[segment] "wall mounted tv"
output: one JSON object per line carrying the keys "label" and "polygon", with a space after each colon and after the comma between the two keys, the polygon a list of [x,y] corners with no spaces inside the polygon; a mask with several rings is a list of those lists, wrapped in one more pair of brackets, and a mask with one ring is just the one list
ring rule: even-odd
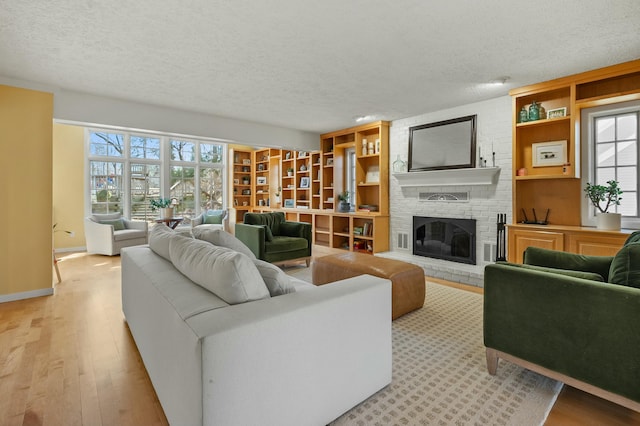
{"label": "wall mounted tv", "polygon": [[437,170],[461,168],[474,168],[476,161],[476,122],[477,114],[463,117],[416,126],[409,128],[409,143],[408,168],[409,172],[418,171]]}

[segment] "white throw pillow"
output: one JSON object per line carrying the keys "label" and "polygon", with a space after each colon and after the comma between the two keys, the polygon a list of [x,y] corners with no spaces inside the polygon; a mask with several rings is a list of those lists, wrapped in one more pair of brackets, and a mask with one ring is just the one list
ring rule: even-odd
{"label": "white throw pillow", "polygon": [[233,235],[221,229],[209,229],[198,227],[194,227],[192,232],[195,238],[201,240],[206,241],[217,246],[225,247],[244,254],[251,259],[256,259],[256,257],[252,251],[241,241]]}
{"label": "white throw pillow", "polygon": [[269,292],[272,297],[295,292],[296,290],[292,284],[289,276],[283,272],[280,268],[270,263],[258,259],[254,259],[253,262],[256,266],[269,291]]}
{"label": "white throw pillow", "polygon": [[237,304],[271,297],[261,276],[253,262],[245,255],[227,248],[216,246],[204,241],[184,238],[171,238],[169,247],[171,260],[176,268],[195,283],[212,292],[229,304]]}
{"label": "white throw pillow", "polygon": [[105,221],[120,219],[123,215],[119,212],[115,213],[105,214],[92,214],[91,219],[96,222],[100,222]]}
{"label": "white throw pillow", "polygon": [[174,230],[161,223],[153,226],[150,231],[148,240],[150,249],[157,254],[167,260],[171,261],[169,249],[170,240],[175,237],[179,236]]}

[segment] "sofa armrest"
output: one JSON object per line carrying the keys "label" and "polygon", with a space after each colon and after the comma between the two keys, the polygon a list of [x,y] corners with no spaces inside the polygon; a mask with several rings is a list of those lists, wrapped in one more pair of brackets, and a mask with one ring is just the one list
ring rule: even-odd
{"label": "sofa armrest", "polygon": [[263,225],[251,225],[240,223],[236,223],[235,228],[235,236],[247,246],[254,254],[259,259],[264,259],[265,251],[265,229]]}
{"label": "sofa armrest", "polygon": [[602,276],[605,282],[608,281],[609,270],[613,257],[609,256],[591,256],[546,249],[532,246],[525,249],[523,263],[531,265],[561,269],[596,273]]}
{"label": "sofa armrest", "polygon": [[[391,285],[389,280],[363,275],[312,289],[207,312],[191,318],[186,322],[199,334],[203,333],[203,387],[209,403],[203,405],[203,424],[326,424],[391,382],[392,356],[391,325]],[[286,395],[286,409],[283,409],[283,395]]]}
{"label": "sofa armrest", "polygon": [[640,289],[505,265],[489,265],[485,268],[484,283],[484,342],[486,346],[634,400],[640,402],[640,359]]}

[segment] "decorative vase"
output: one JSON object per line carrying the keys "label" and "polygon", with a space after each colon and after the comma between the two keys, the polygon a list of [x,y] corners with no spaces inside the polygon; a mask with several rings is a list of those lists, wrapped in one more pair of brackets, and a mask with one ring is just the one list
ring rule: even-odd
{"label": "decorative vase", "polygon": [[538,104],[534,101],[533,101],[529,108],[529,121],[535,121],[539,119],[540,118],[539,113],[539,108]]}
{"label": "decorative vase", "polygon": [[166,208],[160,208],[160,214],[162,219],[168,219],[173,217],[174,213],[174,208],[172,207],[168,207]]}
{"label": "decorative vase", "polygon": [[406,162],[405,162],[400,159],[400,155],[398,155],[396,160],[393,163],[393,169],[394,173],[399,173],[406,172]]}
{"label": "decorative vase", "polygon": [[523,106],[519,113],[519,118],[518,122],[521,123],[523,123],[529,121],[529,116],[527,111],[525,107]]}
{"label": "decorative vase", "polygon": [[597,229],[604,230],[621,230],[621,213],[600,213],[596,215],[597,223]]}
{"label": "decorative vase", "polygon": [[350,203],[348,202],[341,202],[343,201],[339,202],[338,209],[339,212],[349,212],[350,210]]}

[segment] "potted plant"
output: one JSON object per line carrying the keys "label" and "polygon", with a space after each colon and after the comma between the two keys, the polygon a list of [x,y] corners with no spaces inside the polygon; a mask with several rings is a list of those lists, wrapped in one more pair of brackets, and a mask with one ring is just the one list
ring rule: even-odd
{"label": "potted plant", "polygon": [[621,213],[609,213],[608,210],[611,206],[620,205],[621,195],[623,193],[619,187],[618,181],[613,180],[609,180],[606,185],[594,185],[588,182],[585,189],[586,195],[594,206],[600,212],[597,216],[597,228],[605,230],[619,230],[621,227]]}
{"label": "potted plant", "polygon": [[163,219],[169,218],[173,218],[173,213],[172,200],[168,198],[161,198],[155,199],[150,200],[150,207],[152,211],[160,210],[160,214]]}
{"label": "potted plant", "polygon": [[287,176],[293,176],[293,171],[295,170],[291,167],[290,166],[287,170]]}
{"label": "potted plant", "polygon": [[339,202],[338,209],[339,212],[349,212],[350,210],[349,193],[348,191],[344,191],[340,193],[337,196]]}

